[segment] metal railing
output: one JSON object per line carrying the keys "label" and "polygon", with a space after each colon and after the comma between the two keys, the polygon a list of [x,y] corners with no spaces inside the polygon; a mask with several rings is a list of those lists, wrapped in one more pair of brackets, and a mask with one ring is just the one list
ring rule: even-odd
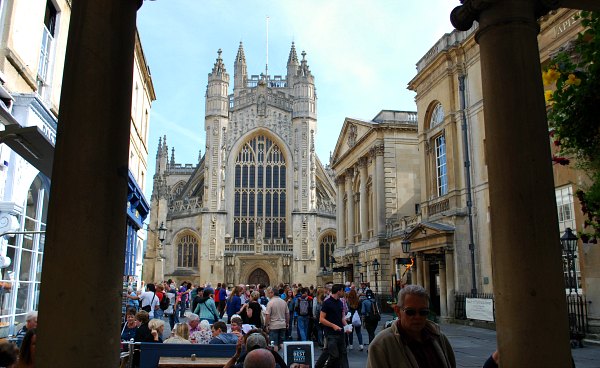
{"label": "metal railing", "polygon": [[584,295],[576,293],[571,293],[566,296],[568,311],[568,316],[570,335],[571,343],[572,347],[583,347],[582,341],[588,331],[587,316],[587,303]]}
{"label": "metal railing", "polygon": [[468,319],[466,313],[466,299],[469,298],[490,299],[494,300],[494,295],[490,293],[478,293],[474,294],[470,293],[460,292],[455,294],[455,314],[454,318],[460,320],[464,320]]}

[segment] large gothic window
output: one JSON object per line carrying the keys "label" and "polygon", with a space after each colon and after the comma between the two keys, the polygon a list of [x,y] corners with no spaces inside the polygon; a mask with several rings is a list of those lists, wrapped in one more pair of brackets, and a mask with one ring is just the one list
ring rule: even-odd
{"label": "large gothic window", "polygon": [[185,235],[179,239],[177,246],[177,267],[194,268],[198,268],[198,242],[197,238],[191,235]]}
{"label": "large gothic window", "polygon": [[320,267],[331,267],[331,257],[335,248],[336,242],[336,238],[334,234],[330,234],[325,236],[321,239],[320,246]]}
{"label": "large gothic window", "polygon": [[240,238],[253,239],[259,236],[267,240],[284,239],[286,234],[286,163],[282,151],[272,140],[263,135],[259,135],[244,144],[238,153],[235,166],[234,201],[234,238]]}

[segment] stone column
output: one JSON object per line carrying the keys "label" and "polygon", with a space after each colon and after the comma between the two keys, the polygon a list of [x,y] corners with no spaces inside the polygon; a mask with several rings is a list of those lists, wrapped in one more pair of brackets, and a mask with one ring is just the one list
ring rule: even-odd
{"label": "stone column", "polygon": [[376,188],[377,198],[377,211],[378,215],[377,220],[377,233],[379,237],[385,236],[386,217],[385,196],[385,187],[384,154],[384,146],[382,142],[375,147],[376,161],[376,166],[375,170],[377,178],[377,184]]}
{"label": "stone column", "polygon": [[341,249],[345,247],[345,215],[344,204],[343,200],[345,188],[345,179],[343,175],[336,178],[337,190],[337,197],[336,212],[337,216],[336,220],[337,224],[337,246]]}
{"label": "stone column", "polygon": [[416,282],[417,285],[424,286],[423,275],[423,257],[422,253],[418,252],[416,258],[417,269]]}
{"label": "stone column", "polygon": [[367,241],[369,237],[368,236],[368,204],[367,191],[366,186],[368,178],[367,167],[368,160],[366,157],[362,157],[358,160],[358,164],[360,175],[360,225],[361,241]]}
{"label": "stone column", "polygon": [[[476,39],[480,46],[483,97],[486,102],[484,113],[486,137],[495,137],[486,143],[489,185],[492,255],[497,324],[497,340],[503,367],[550,366],[571,367],[571,355],[556,207],[549,142],[537,39],[539,28],[536,19],[547,12],[546,3],[558,6],[561,2],[527,0],[481,1],[468,0],[452,14],[453,24],[461,29],[469,28],[475,18],[479,23]],[[531,262],[521,267],[514,267],[515,255]]]}
{"label": "stone column", "polygon": [[430,273],[429,261],[427,261],[423,260],[422,263],[423,265],[421,274],[423,279],[423,283],[422,285],[429,293],[430,291],[430,282],[429,271]]}
{"label": "stone column", "polygon": [[[126,233],[126,213],[133,71],[134,43],[137,10],[142,0],[104,0],[100,1],[73,1],[65,59],[60,106],[60,121],[57,132],[46,236],[46,251],[44,255],[39,308],[39,325],[37,336],[36,367],[68,367],[78,365],[97,367],[113,367],[119,364],[119,341]],[[75,304],[80,316],[102,316],[102,325],[97,328],[82,328],[73,325],[72,312]]]}
{"label": "stone column", "polygon": [[445,264],[442,260],[439,264],[440,289],[440,316],[445,319],[448,317],[447,298],[447,290],[446,273]]}
{"label": "stone column", "polygon": [[453,318],[455,317],[455,280],[454,265],[453,248],[447,247],[445,250],[445,264],[446,286],[446,295],[447,301],[448,317]]}
{"label": "stone column", "polygon": [[347,245],[355,244],[354,243],[355,228],[354,223],[354,203],[353,180],[353,175],[354,173],[352,168],[346,169],[346,177],[347,215],[346,219],[347,219],[346,225],[347,233]]}

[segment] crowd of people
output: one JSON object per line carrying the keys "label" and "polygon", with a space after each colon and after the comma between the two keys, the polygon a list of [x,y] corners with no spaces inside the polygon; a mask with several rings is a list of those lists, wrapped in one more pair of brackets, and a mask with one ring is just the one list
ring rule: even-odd
{"label": "crowd of people", "polygon": [[[144,291],[138,293],[129,288],[124,295],[127,301],[127,312],[123,322],[121,338],[124,351],[130,342],[154,342],[196,344],[236,344],[249,335],[251,331],[260,331],[268,348],[275,353],[283,349],[283,341],[312,341],[323,350],[322,356],[332,356],[330,367],[335,365],[335,360],[326,345],[326,340],[333,341],[333,332],[327,321],[331,316],[328,300],[338,300],[341,306],[339,317],[354,329],[343,336],[344,349],[353,349],[356,335],[357,349],[361,351],[373,340],[380,317],[379,307],[367,282],[357,286],[349,281],[344,285],[328,285],[321,287],[283,284],[268,287],[264,285],[238,285],[227,287],[226,283],[218,283],[214,289],[211,284],[195,285],[187,281],[176,284],[172,279],[156,284],[147,284]],[[171,336],[162,337],[165,320],[170,324]],[[367,330],[368,342],[363,341],[362,328]],[[134,360],[134,366],[139,361],[137,356]],[[186,322],[179,322],[185,317]]]}
{"label": "crowd of people", "polygon": [[[406,367],[457,367],[452,347],[438,325],[428,320],[430,300],[425,288],[417,285],[406,285],[400,290],[394,310],[398,318],[390,326],[375,334],[381,316],[378,302],[368,284],[362,284],[357,288],[353,283],[333,284],[321,287],[282,284],[275,287],[260,285],[239,285],[230,288],[220,283],[214,288],[209,284],[194,287],[190,282],[184,282],[177,286],[171,279],[157,285],[148,283],[145,291],[139,293],[129,290],[124,294],[128,307],[122,325],[121,333],[122,349],[126,351],[137,342],[176,344],[236,344],[236,351],[225,366],[239,368],[266,367],[280,368],[287,367],[279,352],[283,347],[283,342],[292,340],[293,331],[298,341],[311,341],[322,349],[315,368],[348,368],[347,352],[355,347],[353,335],[357,336],[358,350],[368,352],[367,368]],[[14,341],[0,343],[0,367],[35,367],[34,360],[36,341],[37,312],[29,312],[26,317],[26,322],[16,335]],[[498,367],[499,357],[496,351],[484,364],[485,368]],[[139,367],[139,349],[130,357],[132,367]],[[166,320],[172,329],[170,335],[165,337]],[[362,327],[367,330],[368,342],[363,340]],[[288,367],[304,368],[309,366],[295,363]]]}

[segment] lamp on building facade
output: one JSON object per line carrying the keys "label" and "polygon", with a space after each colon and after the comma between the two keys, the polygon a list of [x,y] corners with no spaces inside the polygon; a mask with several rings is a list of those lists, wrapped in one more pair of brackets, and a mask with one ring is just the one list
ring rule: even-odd
{"label": "lamp on building facade", "polygon": [[375,288],[377,293],[379,293],[378,284],[378,273],[380,264],[379,263],[377,259],[374,259],[372,263],[374,274],[375,272]]}
{"label": "lamp on building facade", "polygon": [[164,222],[161,222],[161,224],[158,230],[158,238],[160,242],[160,246],[162,247],[162,242],[166,239],[166,235],[167,229],[164,225]]}
{"label": "lamp on building facade", "polygon": [[411,241],[407,239],[406,239],[401,242],[401,244],[403,253],[408,254],[410,254],[411,248]]}
{"label": "lamp on building facade", "polygon": [[571,228],[566,228],[564,235],[560,238],[563,254],[563,256],[566,260],[566,282],[569,289],[569,293],[573,293],[572,292],[574,288],[577,294],[578,284],[575,263],[577,256],[577,249],[578,237],[572,232]]}

